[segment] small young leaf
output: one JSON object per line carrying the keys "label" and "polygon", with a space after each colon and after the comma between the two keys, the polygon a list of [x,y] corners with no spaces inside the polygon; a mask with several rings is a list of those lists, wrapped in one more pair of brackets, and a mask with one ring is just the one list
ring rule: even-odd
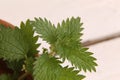
{"label": "small young leaf", "polygon": [[34,36],[34,32],[35,32],[32,25],[31,24],[30,20],[27,20],[26,23],[21,22],[20,29],[23,34],[25,39],[28,44],[29,49],[28,52],[27,56],[28,56],[32,57],[30,56],[34,57],[36,53],[37,55],[38,53],[37,48],[38,48],[40,44],[36,44],[37,40],[38,40],[38,36]]}
{"label": "small young leaf", "polygon": [[83,29],[82,27],[81,29],[82,22],[81,24],[79,16],[78,18],[73,18],[73,16],[70,20],[69,18],[65,21],[63,21],[61,25],[59,24],[58,23],[57,32],[57,42],[55,44],[55,50],[58,55],[60,55],[60,57],[64,59],[68,59],[75,67],[81,69],[79,70],[83,69],[86,73],[87,70],[91,72],[93,69],[95,72],[95,66],[97,66],[97,64],[95,62],[96,59],[95,58],[91,56],[91,53],[86,51],[87,49],[82,47],[81,42],[80,43],[81,39],[80,38],[82,34],[81,32]]}
{"label": "small young leaf", "polygon": [[32,21],[32,23],[35,28],[35,30],[36,30],[39,35],[40,33],[40,37],[44,39],[43,40],[47,41],[48,43],[53,44],[56,42],[57,37],[55,36],[57,36],[56,31],[56,29],[54,25],[49,21],[45,18],[44,20],[41,18],[35,18],[35,21]]}

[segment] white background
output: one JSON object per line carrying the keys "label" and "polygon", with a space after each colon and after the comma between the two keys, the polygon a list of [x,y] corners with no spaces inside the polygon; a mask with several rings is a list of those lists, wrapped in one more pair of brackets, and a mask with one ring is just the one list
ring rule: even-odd
{"label": "white background", "polygon": [[[54,23],[60,22],[68,17],[75,16],[75,17],[80,16],[84,24],[83,27],[85,28],[83,32],[84,32],[83,41],[90,39],[101,37],[115,32],[120,31],[120,1],[118,0],[0,0],[0,19],[3,19],[10,22],[15,25],[19,25],[20,21],[24,21],[29,18],[32,19],[35,17],[45,17],[50,20]],[[106,42],[90,47],[90,51],[94,52],[94,56],[98,59],[97,62],[99,65],[97,68],[97,72],[95,73],[85,73],[86,76],[85,80],[119,80],[120,78],[120,38],[114,40]]]}

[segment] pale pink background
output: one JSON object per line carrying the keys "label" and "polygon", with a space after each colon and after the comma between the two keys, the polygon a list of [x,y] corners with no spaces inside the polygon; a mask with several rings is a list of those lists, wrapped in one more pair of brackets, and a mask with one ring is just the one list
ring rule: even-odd
{"label": "pale pink background", "polygon": [[[82,32],[84,32],[84,36],[82,37],[84,41],[88,39],[91,39],[99,37],[112,33],[119,31],[120,31],[120,0],[0,0],[0,18],[8,21],[18,26],[20,21],[24,21],[28,18],[32,19],[35,17],[45,17],[50,20],[54,23],[60,22],[62,20],[72,16],[80,16],[84,25],[82,26],[86,29]],[[97,62],[99,65],[97,68],[97,72],[95,73],[85,73],[86,76],[87,74],[87,78],[84,80],[119,80],[120,78],[120,38],[117,39],[90,47],[90,51],[94,52],[95,53],[94,56],[98,59]]]}

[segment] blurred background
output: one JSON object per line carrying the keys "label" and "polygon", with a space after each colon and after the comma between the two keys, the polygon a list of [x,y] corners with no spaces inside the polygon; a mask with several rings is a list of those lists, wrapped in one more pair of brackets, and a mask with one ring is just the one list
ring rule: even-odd
{"label": "blurred background", "polygon": [[[92,39],[97,38],[104,36],[120,31],[120,0],[0,0],[0,19],[3,19],[15,25],[19,25],[21,21],[26,21],[27,18],[32,19],[35,17],[45,17],[50,20],[55,24],[57,24],[57,22],[60,22],[68,17],[72,17],[73,16],[75,17],[80,16],[83,23],[84,23],[83,27],[85,28],[83,32],[84,34],[82,38],[83,40],[84,41]],[[97,68],[97,72],[88,73],[84,73],[86,76],[85,80],[119,80],[120,78],[120,38],[118,38],[116,39],[102,43],[92,46],[88,47],[90,48],[89,51],[94,52],[94,56],[97,58],[97,62],[99,66]]]}

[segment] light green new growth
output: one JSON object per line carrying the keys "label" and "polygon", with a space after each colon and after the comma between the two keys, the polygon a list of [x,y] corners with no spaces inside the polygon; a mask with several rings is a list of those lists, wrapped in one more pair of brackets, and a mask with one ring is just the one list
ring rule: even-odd
{"label": "light green new growth", "polygon": [[[91,72],[92,70],[95,71],[96,71],[95,66],[97,66],[96,61],[95,63],[96,58],[92,57],[92,55],[93,53],[87,51],[88,49],[83,47],[81,44],[81,38],[80,38],[82,35],[81,31],[83,30],[82,25],[81,21],[80,23],[80,19],[79,17],[75,18],[73,16],[70,20],[69,17],[66,21],[62,20],[64,21],[60,24],[59,22],[57,26],[57,27],[49,21],[47,19],[35,18],[35,21],[32,21],[32,23],[35,28],[35,29],[42,39],[46,41],[51,45],[50,49],[51,49],[51,52],[50,53],[47,54],[51,55],[51,53],[52,52],[52,54],[56,54],[51,57],[55,57],[57,54],[59,57],[59,59],[63,59],[63,63],[62,61],[63,64],[65,59],[66,59],[75,67],[79,69],[79,71],[84,70],[86,72],[87,70]],[[75,79],[74,78],[69,76],[70,79],[65,79],[61,78],[61,80],[79,80],[77,79],[79,78]],[[34,74],[38,75],[39,74],[40,76],[40,73],[38,73],[34,72]],[[47,78],[42,80],[48,80],[49,78],[45,77]],[[54,80],[59,80],[57,79],[51,79]],[[44,72],[44,68],[42,72],[42,73]],[[36,69],[38,68],[36,67],[35,67]],[[67,66],[66,69],[68,69]],[[40,77],[43,78],[43,76]],[[53,69],[54,71],[54,66]],[[66,73],[69,74],[71,73]],[[35,77],[37,78],[36,75]],[[80,77],[79,79],[81,80]],[[40,67],[39,69],[41,69]],[[58,73],[60,73],[59,71]],[[75,78],[75,75],[74,76]]]}

